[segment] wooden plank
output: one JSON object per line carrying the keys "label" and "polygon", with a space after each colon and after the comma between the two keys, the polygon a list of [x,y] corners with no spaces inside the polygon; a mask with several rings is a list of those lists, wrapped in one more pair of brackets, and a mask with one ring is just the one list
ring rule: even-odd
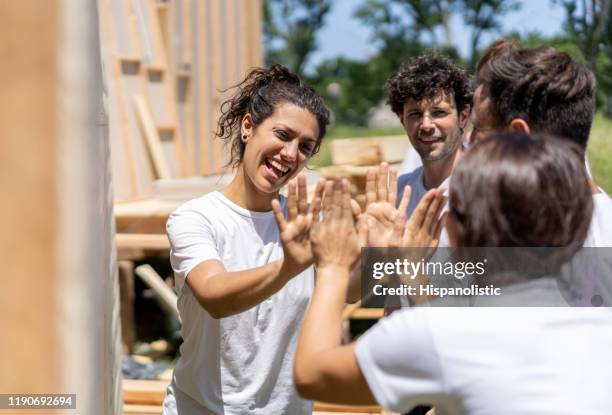
{"label": "wooden plank", "polygon": [[355,165],[374,165],[379,163],[383,160],[381,148],[378,144],[366,138],[361,139],[350,139],[332,140],[330,143],[330,147],[332,162],[335,165],[342,165],[346,164]]}
{"label": "wooden plank", "polygon": [[159,135],[156,127],[154,123],[153,118],[146,100],[143,95],[136,95],[133,99],[136,112],[142,133],[146,141],[149,152],[158,178],[165,179],[172,177],[167,161],[162,149]]}
{"label": "wooden plank", "polygon": [[[112,145],[111,150],[114,158],[121,157],[116,153],[125,152],[130,167],[130,180],[134,190],[131,200],[147,196],[151,191],[151,185],[154,178],[153,170],[147,154],[145,143],[139,131],[138,123],[132,106],[131,99],[134,94],[142,92],[144,86],[141,78],[142,68],[142,52],[132,3],[119,0],[102,0],[100,4],[100,19],[107,37],[110,58],[108,63],[112,71],[109,80],[110,89],[109,94],[111,100],[110,111],[111,121],[110,125],[111,137],[119,129],[124,140],[122,145]],[[113,170],[114,181],[125,180],[126,174]],[[130,46],[129,50],[125,48],[122,53],[116,49],[118,44],[127,42]],[[115,200],[125,200],[123,197]],[[118,162],[113,161],[115,167]]]}
{"label": "wooden plank", "polygon": [[213,74],[213,68],[218,63],[214,61],[212,54],[213,41],[212,26],[213,17],[211,13],[212,6],[210,1],[203,2],[195,1],[194,6],[197,10],[191,23],[194,30],[194,59],[196,70],[194,74],[195,104],[195,127],[194,148],[198,156],[195,162],[201,175],[209,175],[214,173],[213,160],[213,136],[212,132],[215,128],[215,106],[219,104],[214,97]]}
{"label": "wooden plank", "polygon": [[349,319],[366,320],[378,320],[384,316],[384,308],[359,308],[350,315]]}
{"label": "wooden plank", "polygon": [[384,308],[361,308],[361,300],[353,304],[347,304],[344,309],[342,315],[342,320],[355,319],[378,319],[384,316]]}
{"label": "wooden plank", "polygon": [[132,261],[118,261],[120,300],[121,328],[123,351],[124,354],[132,354],[134,349],[135,337],[134,302],[135,298],[134,277],[134,265]]}
{"label": "wooden plank", "polygon": [[166,251],[170,249],[170,245],[167,236],[164,234],[123,234],[117,233],[115,239],[117,249],[129,249],[136,248],[150,250],[155,250]]}
{"label": "wooden plank", "polygon": [[358,138],[351,138],[331,141],[330,145],[332,160],[332,164],[337,165],[351,164],[354,165],[373,165],[385,161],[392,163],[397,163],[402,162],[406,153],[411,146],[409,139],[403,135],[397,136],[389,136]]}
{"label": "wooden plank", "polygon": [[248,4],[246,4],[249,19],[248,28],[248,32],[246,42],[248,44],[249,58],[248,67],[256,67],[264,65],[263,42],[263,7],[262,0],[242,0]]}
{"label": "wooden plank", "polygon": [[123,415],[162,415],[162,409],[161,405],[145,405],[123,404]]}
{"label": "wooden plank", "polygon": [[[225,0],[210,0],[211,7],[210,11],[211,21],[211,47],[212,62],[213,100],[212,105],[213,119],[215,124],[221,115],[220,107],[225,98],[228,93],[220,92],[229,86],[227,74],[228,69],[227,60],[227,53],[231,53],[225,46],[225,33],[224,28],[227,25],[225,5]],[[222,142],[211,137],[209,144],[213,154],[212,161],[212,172],[218,172],[223,168],[224,160],[224,151]],[[229,24],[233,27],[233,22]]]}
{"label": "wooden plank", "polygon": [[313,411],[320,411],[336,413],[357,413],[361,414],[365,413],[372,414],[381,414],[381,408],[375,405],[369,406],[342,405],[317,402],[315,401]]}
{"label": "wooden plank", "polygon": [[[161,77],[161,99],[151,101],[160,104],[164,119],[167,123],[175,126],[173,133],[166,135],[166,139],[162,142],[165,152],[175,176],[184,176],[192,173],[189,164],[185,162],[185,153],[187,146],[183,139],[182,128],[178,123],[177,102],[177,89],[175,73],[175,64],[173,51],[170,49],[171,41],[165,40],[168,32],[171,28],[172,24],[169,19],[169,6],[160,2],[155,8],[152,1],[147,1],[146,6],[146,14],[151,33],[153,47],[166,72]],[[163,124],[161,120],[156,118],[158,123]]]}
{"label": "wooden plank", "polygon": [[115,33],[113,33],[110,12],[111,5],[109,1],[100,1],[98,5],[102,55],[106,65],[105,69],[109,103],[108,107],[109,115],[109,131],[111,154],[111,160],[113,176],[113,184],[114,200],[122,201],[131,200],[140,196],[140,192],[136,172],[136,167],[129,138],[129,128],[124,101],[118,91],[122,91],[121,70],[121,59],[116,47]]}
{"label": "wooden plank", "polygon": [[148,286],[155,292],[155,295],[162,309],[178,318],[179,318],[179,312],[177,306],[177,295],[165,282],[161,276],[148,264],[144,264],[135,268],[135,272],[141,279]]}
{"label": "wooden plank", "polygon": [[409,139],[406,135],[399,135],[395,136],[382,136],[373,138],[372,140],[379,145],[382,153],[382,159],[390,163],[401,163],[403,160],[406,153],[412,146]]}
{"label": "wooden plank", "polygon": [[168,385],[168,381],[142,380],[135,380],[123,379],[123,399],[125,404],[144,405],[162,405],[166,389]]}
{"label": "wooden plank", "polygon": [[[162,405],[168,381],[157,381],[133,380],[123,379],[123,385],[124,407],[133,410],[153,411],[153,408],[145,408],[142,406],[153,406]],[[376,414],[381,414],[381,408],[375,405],[367,406],[339,405],[318,402],[314,402],[314,411],[319,411],[337,413],[356,413],[361,414],[365,413]],[[157,412],[143,412],[144,414],[155,413]],[[126,405],[139,405],[139,407],[129,406]]]}

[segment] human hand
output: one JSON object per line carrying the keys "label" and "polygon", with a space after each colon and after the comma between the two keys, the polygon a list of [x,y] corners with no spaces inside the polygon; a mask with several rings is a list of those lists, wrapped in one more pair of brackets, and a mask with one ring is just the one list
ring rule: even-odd
{"label": "human hand", "polygon": [[429,190],[419,202],[412,215],[406,222],[405,219],[405,209],[401,210],[402,205],[407,205],[406,190],[400,205],[400,211],[395,217],[393,234],[390,239],[389,247],[403,247],[426,248],[423,255],[428,260],[438,246],[442,228],[443,228],[447,213],[441,214],[446,201],[443,188]]}
{"label": "human hand", "polygon": [[358,236],[355,226],[355,221],[347,180],[327,181],[325,188],[325,197],[323,201],[323,220],[313,223],[310,235],[315,262],[318,268],[333,267],[348,270],[358,258],[360,251]]}
{"label": "human hand", "polygon": [[276,199],[272,201],[272,206],[279,229],[284,254],[282,268],[294,277],[313,263],[313,254],[309,234],[313,222],[318,221],[320,212],[325,181],[321,179],[317,184],[310,207],[307,202],[306,178],[301,174],[297,179],[297,185],[295,180],[290,181],[288,185],[287,208],[287,219],[285,220],[280,204]]}
{"label": "human hand", "polygon": [[[369,168],[366,178],[366,207],[365,216],[368,233],[366,245],[370,247],[387,247],[394,230],[396,215],[400,212],[396,208],[397,186],[397,171],[393,168],[389,169],[388,164],[383,161],[376,172]],[[410,193],[403,195],[409,198]]]}

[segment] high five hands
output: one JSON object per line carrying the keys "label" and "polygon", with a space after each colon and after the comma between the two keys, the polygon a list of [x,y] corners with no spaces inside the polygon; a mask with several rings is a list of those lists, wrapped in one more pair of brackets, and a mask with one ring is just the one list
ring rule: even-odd
{"label": "high five hands", "polygon": [[283,247],[284,255],[282,267],[291,275],[296,275],[313,264],[313,255],[310,237],[310,232],[313,222],[318,222],[320,213],[325,182],[322,178],[317,184],[311,204],[307,204],[307,186],[305,177],[301,175],[295,180],[291,180],[288,185],[287,208],[287,219],[285,219],[278,200],[272,200],[272,206],[280,232],[280,236]]}
{"label": "high five hands", "polygon": [[372,247],[418,247],[429,248],[429,257],[438,245],[446,214],[441,215],[446,199],[444,195],[444,189],[433,189],[427,192],[417,205],[411,217],[407,220],[406,214],[411,194],[411,186],[406,186],[398,206],[396,208],[397,194],[397,171],[393,168],[389,169],[388,164],[382,162],[377,171],[369,168],[366,178],[366,208],[365,213],[368,233],[367,246]]}
{"label": "high five hands", "polygon": [[[446,214],[440,215],[446,201],[442,189],[433,189],[427,192],[417,206],[412,216],[406,221],[406,211],[410,198],[411,190],[409,186],[405,188],[399,206],[396,207],[397,193],[397,171],[382,162],[377,171],[368,170],[366,180],[366,210],[361,214],[351,198],[346,180],[327,181],[321,180],[317,183],[312,202],[308,205],[307,201],[306,178],[301,175],[295,180],[290,181],[288,186],[287,215],[285,219],[278,200],[273,200],[272,206],[279,229],[284,252],[283,268],[294,276],[308,267],[316,260],[318,267],[322,262],[343,262],[347,258],[352,258],[350,265],[355,263],[358,253],[354,255],[352,243],[354,238],[358,246],[381,247],[428,247],[429,257],[438,245]],[[320,222],[320,212],[323,205],[323,220]]]}

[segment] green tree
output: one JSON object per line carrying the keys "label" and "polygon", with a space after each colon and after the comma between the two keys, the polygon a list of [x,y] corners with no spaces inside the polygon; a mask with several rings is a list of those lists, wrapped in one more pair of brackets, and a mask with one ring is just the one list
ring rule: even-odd
{"label": "green tree", "polygon": [[560,4],[564,7],[566,16],[565,26],[569,39],[575,43],[582,53],[582,57],[591,70],[596,74],[599,85],[598,103],[606,106],[608,116],[612,116],[612,19],[611,15],[612,9],[612,0],[583,0],[579,2],[575,0],[555,0],[555,3]]}
{"label": "green tree", "polygon": [[295,72],[303,76],[304,68],[311,53],[318,48],[316,37],[317,32],[325,24],[325,17],[329,12],[331,5],[330,0],[264,0],[264,28],[265,60],[267,64],[280,63],[285,65]]}
{"label": "green tree", "polygon": [[479,58],[479,48],[482,37],[485,33],[499,31],[501,27],[501,18],[509,12],[518,10],[521,4],[514,0],[458,0],[458,8],[466,25],[471,28],[470,37],[469,68],[473,70]]}
{"label": "green tree", "polygon": [[[402,61],[407,57],[416,53],[420,53],[426,49],[452,49],[451,54],[456,54],[452,40],[449,19],[454,7],[455,0],[365,0],[356,11],[355,15],[359,20],[372,29],[372,40],[380,45],[380,52],[387,55],[392,59]],[[440,33],[444,35],[440,40]]]}

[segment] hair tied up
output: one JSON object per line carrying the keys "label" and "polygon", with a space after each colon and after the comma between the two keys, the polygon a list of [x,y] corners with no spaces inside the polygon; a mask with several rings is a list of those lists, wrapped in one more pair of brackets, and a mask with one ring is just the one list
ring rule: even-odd
{"label": "hair tied up", "polygon": [[326,127],[329,122],[329,112],[319,94],[312,88],[303,84],[299,77],[283,65],[276,64],[268,68],[256,68],[251,70],[243,81],[238,84],[223,91],[234,90],[233,95],[221,104],[221,116],[218,122],[215,135],[223,140],[230,148],[230,159],[228,164],[237,167],[242,161],[246,144],[241,129],[241,123],[244,116],[250,114],[253,127],[257,127],[267,118],[272,115],[276,107],[283,103],[291,103],[308,110],[316,117],[319,128],[319,135],[317,145],[311,154],[315,154],[320,146],[320,142],[326,131]]}

